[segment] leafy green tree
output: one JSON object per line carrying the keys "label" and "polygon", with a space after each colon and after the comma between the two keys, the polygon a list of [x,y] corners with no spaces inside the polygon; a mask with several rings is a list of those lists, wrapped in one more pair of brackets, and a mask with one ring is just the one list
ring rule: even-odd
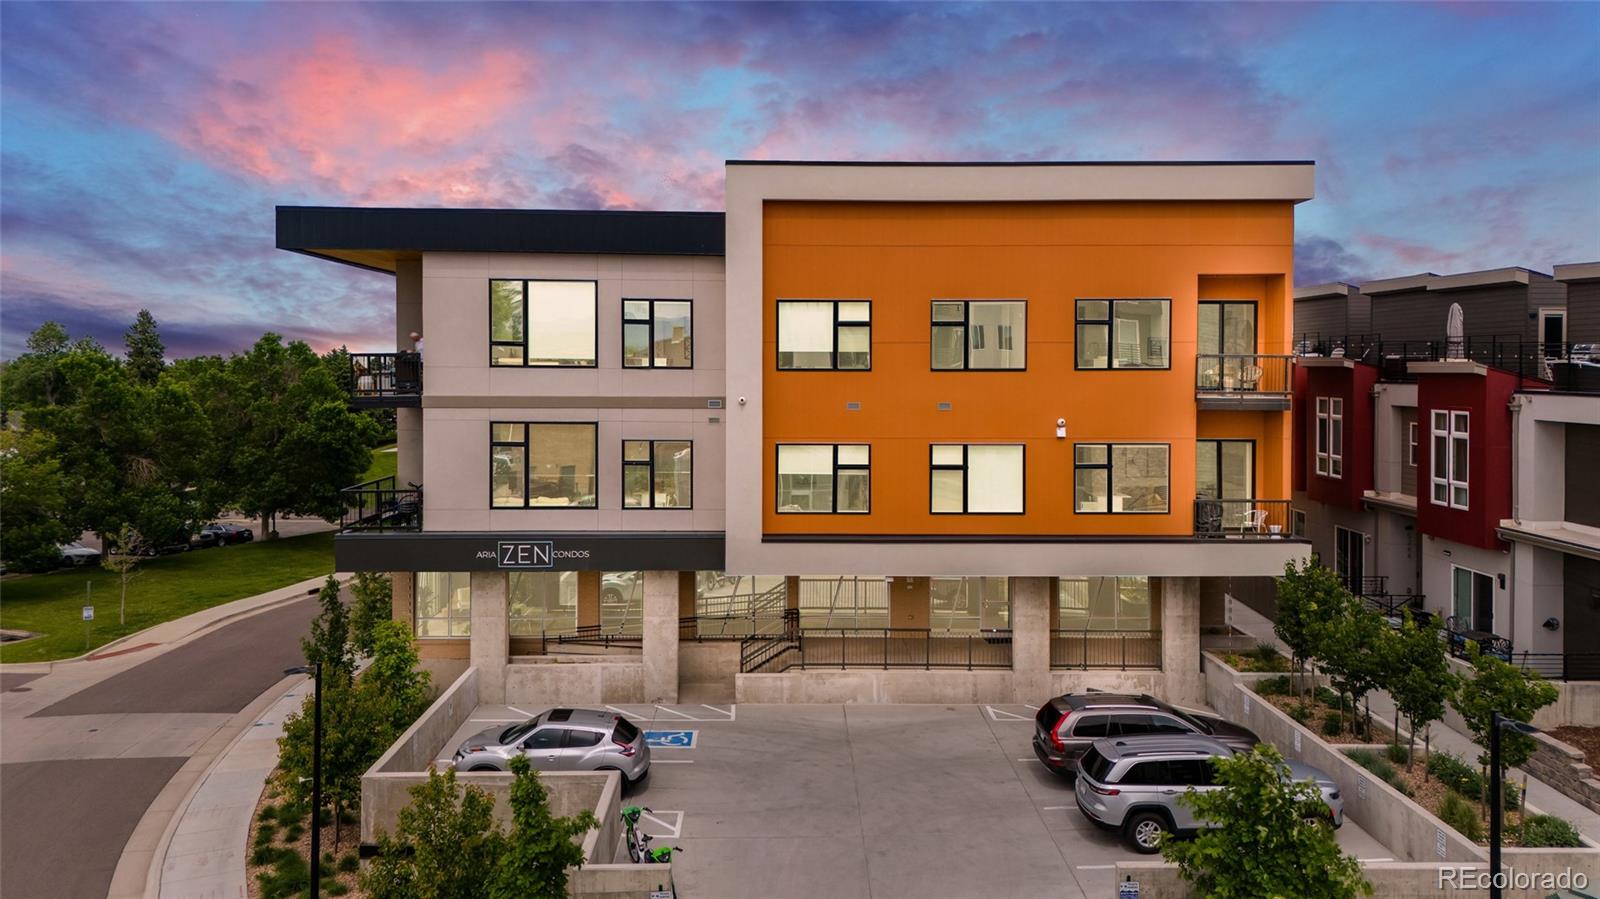
{"label": "leafy green tree", "polygon": [[413,802],[400,811],[395,835],[379,834],[379,855],[361,877],[361,886],[368,895],[393,899],[482,899],[485,874],[495,871],[506,844],[506,836],[493,817],[493,800],[479,787],[458,787],[453,768],[441,773],[430,769],[428,782],[412,787]]}
{"label": "leafy green tree", "polygon": [[5,365],[4,376],[0,376],[0,403],[8,412],[35,407],[54,405],[63,398],[66,384],[57,363],[69,350],[70,338],[65,328],[59,322],[45,321],[26,340],[27,351]]}
{"label": "leafy green tree", "polygon": [[133,324],[124,336],[127,364],[130,374],[137,380],[147,385],[154,385],[165,367],[165,347],[160,338],[156,321],[147,309],[140,309]]}
{"label": "leafy green tree", "polygon": [[350,616],[351,643],[358,653],[371,654],[374,648],[374,630],[379,623],[392,619],[392,590],[390,578],[385,574],[373,572],[358,572],[351,581],[350,588],[354,600]]}
{"label": "leafy green tree", "polygon": [[[1482,653],[1476,644],[1468,641],[1468,660],[1473,670],[1472,676],[1463,677],[1449,703],[1464,719],[1482,753],[1479,757],[1480,765],[1489,765],[1488,749],[1491,726],[1491,710],[1498,710],[1503,717],[1529,723],[1538,710],[1554,702],[1559,696],[1559,689],[1534,673],[1526,672],[1491,655]],[[1524,764],[1536,746],[1531,737],[1504,730],[1501,735],[1501,761],[1503,770]]]}
{"label": "leafy green tree", "polygon": [[125,524],[103,544],[101,560],[102,567],[116,575],[120,587],[119,604],[119,625],[126,625],[126,600],[129,583],[137,576],[137,568],[142,560],[143,540],[137,530]]}
{"label": "leafy green tree", "polygon": [[1324,819],[1327,813],[1316,785],[1294,780],[1280,754],[1271,746],[1259,746],[1255,751],[1213,761],[1220,790],[1188,793],[1178,800],[1193,808],[1199,819],[1212,825],[1190,840],[1165,840],[1161,849],[1167,861],[1178,863],[1183,878],[1209,899],[1349,899],[1374,892],[1362,876],[1359,861],[1342,853],[1330,827],[1309,819]]}
{"label": "leafy green tree", "polygon": [[41,432],[0,429],[0,557],[9,569],[24,571],[44,571],[60,562],[59,544],[75,539],[79,532],[69,524],[69,486],[54,455],[54,445],[49,435]]}
{"label": "leafy green tree", "polygon": [[598,824],[593,813],[586,810],[570,817],[559,818],[551,815],[547,792],[524,756],[518,754],[509,761],[514,777],[510,798],[514,826],[507,837],[504,851],[499,858],[487,894],[492,899],[560,899],[567,896],[568,869],[580,867],[584,858],[580,837]]}
{"label": "leafy green tree", "polygon": [[1313,651],[1340,696],[1350,696],[1352,713],[1358,712],[1365,697],[1376,688],[1391,666],[1393,632],[1384,619],[1346,591],[1328,601],[1326,608],[1329,614],[1312,627]]}
{"label": "leafy green tree", "polygon": [[431,678],[428,672],[420,668],[418,657],[409,627],[403,622],[388,620],[380,623],[374,628],[372,662],[361,676],[362,686],[374,692],[374,701],[383,707],[382,715],[390,732],[397,737],[426,709]]}
{"label": "leafy green tree", "polygon": [[1384,683],[1396,707],[1397,714],[1405,714],[1410,735],[1406,768],[1411,767],[1415,751],[1416,733],[1442,718],[1456,680],[1450,674],[1444,643],[1433,629],[1420,627],[1408,615],[1392,641]]}
{"label": "leafy green tree", "polygon": [[322,664],[322,678],[325,685],[335,680],[348,681],[353,677],[354,662],[349,643],[349,614],[341,596],[341,587],[336,578],[330,574],[319,591],[318,600],[322,611],[311,623],[309,636],[300,642],[307,665]]}
{"label": "leafy green tree", "polygon": [[1274,632],[1290,649],[1296,673],[1303,671],[1305,664],[1317,655],[1317,642],[1323,633],[1327,621],[1345,607],[1343,601],[1349,594],[1337,575],[1332,570],[1322,566],[1315,555],[1297,569],[1292,562],[1286,564],[1284,577],[1278,579]]}

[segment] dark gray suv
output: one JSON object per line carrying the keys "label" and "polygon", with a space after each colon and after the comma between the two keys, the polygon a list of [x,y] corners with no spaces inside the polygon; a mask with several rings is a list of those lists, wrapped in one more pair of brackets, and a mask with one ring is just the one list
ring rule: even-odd
{"label": "dark gray suv", "polygon": [[1252,731],[1216,716],[1177,708],[1146,694],[1137,695],[1090,692],[1067,694],[1048,701],[1038,710],[1033,745],[1036,755],[1051,771],[1064,776],[1075,776],[1079,757],[1098,739],[1153,735],[1199,735],[1212,738],[1233,749],[1247,751],[1261,742]]}

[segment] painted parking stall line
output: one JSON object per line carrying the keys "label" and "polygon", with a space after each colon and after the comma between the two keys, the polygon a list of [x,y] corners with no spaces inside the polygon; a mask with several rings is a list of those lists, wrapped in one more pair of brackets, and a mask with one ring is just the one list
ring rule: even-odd
{"label": "painted parking stall line", "polygon": [[652,729],[644,731],[646,745],[653,750],[659,749],[686,750],[695,749],[697,742],[698,730],[658,730]]}
{"label": "painted parking stall line", "polygon": [[684,816],[682,811],[653,810],[641,813],[638,830],[649,835],[653,839],[675,839],[681,836]]}
{"label": "painted parking stall line", "polygon": [[994,722],[1005,723],[1030,722],[1034,720],[1032,714],[1021,714],[985,704],[984,708],[990,720]]}

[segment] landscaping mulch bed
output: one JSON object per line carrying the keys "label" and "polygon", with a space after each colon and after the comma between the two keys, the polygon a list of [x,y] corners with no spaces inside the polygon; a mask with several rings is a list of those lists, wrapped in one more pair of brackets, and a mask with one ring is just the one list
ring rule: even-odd
{"label": "landscaping mulch bed", "polygon": [[[246,845],[247,886],[249,899],[271,899],[279,894],[276,890],[270,895],[262,889],[261,875],[271,877],[277,868],[276,862],[259,865],[254,864],[258,835],[263,825],[263,809],[281,807],[285,802],[273,796],[273,786],[264,788],[254,811]],[[345,856],[355,858],[359,839],[359,824],[347,823],[341,829],[339,851],[334,857],[335,874],[330,878],[324,878],[322,895],[364,899],[366,895],[358,886],[359,869],[341,872],[338,862]],[[304,827],[298,839],[291,842],[284,840],[284,828],[277,825],[277,837],[271,841],[271,846],[291,850],[302,860],[309,858],[310,842],[310,830]],[[323,854],[334,852],[334,828],[331,822],[322,828],[320,838]],[[306,895],[307,890],[303,890],[286,894],[292,896]],[[309,824],[309,813],[302,821]]]}
{"label": "landscaping mulch bed", "polygon": [[[1455,792],[1436,777],[1427,775],[1426,757],[1419,742],[1413,763],[1408,771],[1404,763],[1389,763],[1395,774],[1389,785],[1403,784],[1413,800],[1433,814],[1439,815],[1441,804]],[[1520,845],[1519,837],[1522,812],[1508,808],[1503,817],[1504,832],[1503,845],[1512,846]],[[1487,834],[1489,827],[1488,805],[1478,798],[1463,796],[1477,813],[1480,827],[1480,837],[1476,841],[1478,845],[1488,846]],[[1527,778],[1513,775],[1508,782],[1521,794]],[[1384,779],[1380,773],[1369,768],[1369,773],[1376,779]]]}
{"label": "landscaping mulch bed", "polygon": [[1311,715],[1300,723],[1315,734],[1330,742],[1338,744],[1371,744],[1388,742],[1389,737],[1381,719],[1374,716],[1370,735],[1359,735],[1351,730],[1352,723],[1349,711],[1345,712],[1340,730],[1330,734],[1324,729],[1327,719],[1339,715],[1338,709],[1314,698],[1299,698],[1289,695],[1264,695],[1260,697],[1294,718],[1296,709],[1303,706],[1309,707]]}
{"label": "landscaping mulch bed", "polygon": [[1564,726],[1551,729],[1548,732],[1552,737],[1577,749],[1584,753],[1587,764],[1598,773],[1600,773],[1600,727],[1580,726]]}

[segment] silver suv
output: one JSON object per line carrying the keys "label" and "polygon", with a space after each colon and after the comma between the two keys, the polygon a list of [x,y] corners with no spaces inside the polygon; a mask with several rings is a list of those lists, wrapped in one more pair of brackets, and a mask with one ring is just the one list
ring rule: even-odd
{"label": "silver suv", "polygon": [[[1145,736],[1116,740],[1098,740],[1080,759],[1074,793],[1079,810],[1093,823],[1108,830],[1120,831],[1133,849],[1141,853],[1156,853],[1162,833],[1190,834],[1203,826],[1189,806],[1176,800],[1189,790],[1208,791],[1219,788],[1213,778],[1211,760],[1233,755],[1234,750],[1217,740],[1199,736]],[[1342,800],[1337,784],[1320,770],[1296,761],[1287,761],[1293,780],[1316,782],[1327,808],[1328,822],[1336,829],[1343,825]]]}
{"label": "silver suv", "polygon": [[486,729],[463,741],[454,754],[454,766],[460,771],[507,771],[511,758],[519,752],[527,757],[533,768],[544,771],[620,771],[628,783],[635,783],[649,772],[650,753],[641,731],[624,717],[607,711],[557,708],[545,711],[522,723]]}

